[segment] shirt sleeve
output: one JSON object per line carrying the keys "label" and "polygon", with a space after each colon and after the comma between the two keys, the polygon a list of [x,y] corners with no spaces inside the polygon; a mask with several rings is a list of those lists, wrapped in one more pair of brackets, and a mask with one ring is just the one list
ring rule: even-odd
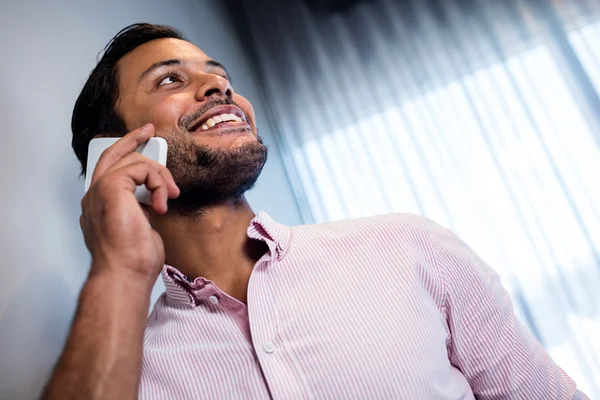
{"label": "shirt sleeve", "polygon": [[448,230],[426,220],[425,224],[429,245],[429,250],[444,283],[444,296],[442,307],[449,328],[448,353],[450,361],[467,379],[476,397],[481,399],[589,399],[583,393],[577,390],[575,382],[553,361],[543,347],[516,318],[508,292],[502,286],[498,275],[460,239]]}

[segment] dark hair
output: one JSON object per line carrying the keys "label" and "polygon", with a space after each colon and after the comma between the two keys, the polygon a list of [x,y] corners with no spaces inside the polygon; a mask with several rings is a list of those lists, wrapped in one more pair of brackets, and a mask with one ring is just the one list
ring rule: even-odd
{"label": "dark hair", "polygon": [[102,56],[88,78],[80,94],[76,100],[72,116],[71,127],[73,135],[72,140],[72,147],[82,166],[81,173],[85,176],[89,141],[96,135],[103,134],[124,135],[127,131],[124,121],[115,108],[119,95],[117,63],[124,56],[142,44],[159,38],[173,38],[186,40],[181,32],[174,28],[168,26],[143,23],[136,23],[123,29],[113,37],[103,50]]}

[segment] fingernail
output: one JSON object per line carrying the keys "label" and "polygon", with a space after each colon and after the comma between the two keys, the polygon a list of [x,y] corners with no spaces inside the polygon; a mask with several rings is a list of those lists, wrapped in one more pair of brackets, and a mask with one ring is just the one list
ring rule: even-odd
{"label": "fingernail", "polygon": [[141,128],[141,131],[146,132],[150,130],[152,126],[151,122],[146,124]]}

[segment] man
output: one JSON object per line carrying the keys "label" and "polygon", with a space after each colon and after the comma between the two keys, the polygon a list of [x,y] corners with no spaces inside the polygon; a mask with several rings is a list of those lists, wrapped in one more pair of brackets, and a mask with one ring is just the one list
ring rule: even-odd
{"label": "man", "polygon": [[[87,145],[94,136],[123,136],[101,158],[93,175],[91,188],[82,200],[81,226],[93,260],[67,344],[43,396],[47,399],[197,399],[204,398],[227,399],[384,399],[573,399],[583,397],[571,379],[552,361],[539,343],[517,323],[508,296],[495,273],[452,233],[423,218],[403,214],[292,228],[277,223],[264,213],[254,214],[243,195],[253,186],[265,162],[267,151],[258,136],[251,104],[233,90],[226,69],[169,27],[136,23],[120,32],[109,44],[76,102],[72,124],[74,149],[85,171]],[[134,150],[152,136],[163,136],[169,144],[167,169],[138,155]],[[157,275],[161,274],[167,288],[147,321],[150,292]],[[137,184],[145,184],[152,192],[153,207],[138,204],[133,193]]]}

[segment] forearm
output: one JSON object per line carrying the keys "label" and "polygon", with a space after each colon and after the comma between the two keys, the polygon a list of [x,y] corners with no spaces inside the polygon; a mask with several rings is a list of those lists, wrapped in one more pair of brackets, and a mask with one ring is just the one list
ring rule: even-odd
{"label": "forearm", "polygon": [[43,399],[136,399],[141,366],[143,335],[146,322],[151,285],[129,276],[101,273],[90,276],[80,295],[78,307],[71,331],[60,359],[43,395]]}

